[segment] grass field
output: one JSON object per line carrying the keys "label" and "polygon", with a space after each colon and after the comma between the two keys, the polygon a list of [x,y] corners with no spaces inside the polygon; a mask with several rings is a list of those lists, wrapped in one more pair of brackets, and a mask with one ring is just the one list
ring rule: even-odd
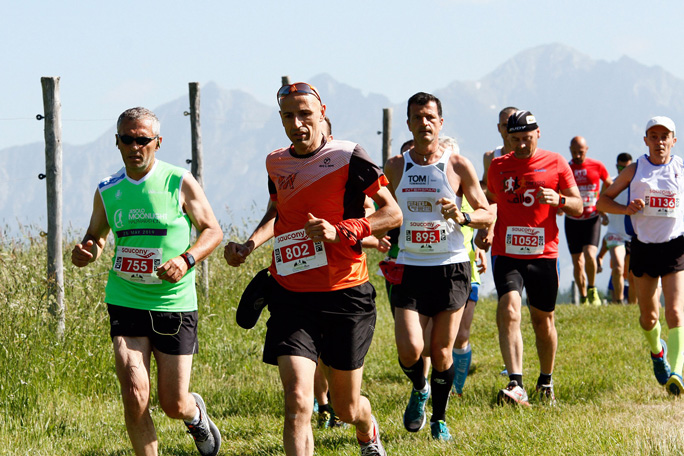
{"label": "grass field", "polygon": [[[502,368],[495,323],[495,300],[483,299],[477,309],[472,333],[473,369],[462,398],[452,397],[446,418],[454,440],[445,444],[431,441],[428,427],[416,434],[408,434],[402,427],[402,415],[411,386],[398,366],[389,307],[380,277],[372,276],[378,292],[378,321],[374,341],[367,359],[363,391],[370,399],[389,455],[684,455],[683,401],[669,397],[653,378],[647,346],[637,324],[638,312],[634,306],[606,306],[588,309],[564,304],[556,308],[559,348],[554,376],[558,406],[553,409],[535,404],[525,409],[495,406],[496,392],[508,382],[498,374]],[[56,340],[51,334],[45,294],[45,246],[40,239],[27,246],[0,248],[0,439],[0,454],[110,456],[132,455],[126,433],[109,337],[107,312],[102,302],[108,261],[105,257],[88,269],[79,270],[65,260],[67,322],[64,340]],[[223,436],[222,455],[280,455],[282,451],[282,393],[276,369],[260,362],[267,312],[254,330],[241,330],[234,321],[236,304],[251,276],[269,261],[264,248],[238,270],[226,266],[218,249],[210,259],[212,274],[209,300],[200,299],[200,354],[195,358],[192,389],[202,394]],[[180,422],[168,419],[156,405],[152,410],[163,455],[196,455],[195,446]],[[358,455],[353,429],[314,430],[317,455]],[[538,366],[528,312],[524,308],[525,378],[529,386],[537,380]],[[375,265],[380,258],[373,254],[370,263]]]}

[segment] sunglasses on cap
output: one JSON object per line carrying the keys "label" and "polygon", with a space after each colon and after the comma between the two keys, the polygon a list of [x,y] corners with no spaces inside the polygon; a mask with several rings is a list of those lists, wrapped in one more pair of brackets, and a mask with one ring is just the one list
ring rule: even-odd
{"label": "sunglasses on cap", "polygon": [[146,137],[142,136],[138,137],[134,137],[129,135],[121,135],[117,134],[117,136],[122,143],[126,145],[130,145],[134,142],[141,146],[145,146],[155,139],[160,137],[157,135],[153,137]]}
{"label": "sunglasses on cap", "polygon": [[312,94],[322,103],[320,96],[317,91],[315,87],[307,83],[301,82],[296,83],[282,86],[278,91],[277,95],[277,99],[279,106],[285,97],[292,93],[297,93]]}

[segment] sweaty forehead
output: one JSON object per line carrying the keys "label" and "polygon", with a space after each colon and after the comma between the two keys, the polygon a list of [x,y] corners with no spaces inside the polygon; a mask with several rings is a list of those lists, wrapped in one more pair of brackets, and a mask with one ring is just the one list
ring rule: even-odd
{"label": "sweaty forehead", "polygon": [[409,108],[410,116],[421,114],[421,115],[432,114],[438,114],[438,109],[437,105],[434,101],[430,101],[423,105],[412,103]]}
{"label": "sweaty forehead", "polygon": [[280,107],[282,112],[291,112],[305,110],[316,111],[321,109],[321,104],[317,98],[313,94],[299,93],[291,93],[282,100]]}
{"label": "sweaty forehead", "polygon": [[123,119],[118,132],[135,131],[139,132],[143,131],[147,131],[152,132],[153,128],[153,123],[152,119],[144,117],[135,119],[127,118]]}
{"label": "sweaty forehead", "polygon": [[670,130],[665,127],[661,125],[657,125],[652,127],[647,131],[647,135],[653,134],[662,135],[673,133]]}

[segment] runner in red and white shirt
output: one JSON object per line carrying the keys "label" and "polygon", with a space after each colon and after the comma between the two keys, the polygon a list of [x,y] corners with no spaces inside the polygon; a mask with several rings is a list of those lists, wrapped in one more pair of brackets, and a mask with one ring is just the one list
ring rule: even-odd
{"label": "runner in red and white shirt", "polygon": [[558,285],[558,228],[556,224],[556,212],[559,207],[567,214],[579,216],[582,210],[582,201],[568,164],[559,154],[536,148],[540,132],[534,116],[528,111],[517,111],[508,119],[508,134],[514,152],[493,160],[488,172],[488,198],[498,206],[492,249],[494,278],[499,300],[497,314],[500,346],[510,381],[507,387],[499,391],[498,403],[510,402],[528,405],[528,398],[522,382],[522,362],[523,344],[520,326],[523,287],[527,293],[532,324],[535,332],[541,372],[536,387],[541,400],[555,402],[552,379],[557,343],[554,314]]}
{"label": "runner in red and white shirt", "polygon": [[604,189],[612,184],[612,180],[602,162],[587,157],[588,146],[584,137],[576,136],[571,140],[570,147],[572,159],[569,163],[583,202],[583,213],[578,217],[567,215],[565,219],[565,235],[572,258],[574,278],[580,293],[581,304],[601,305],[601,300],[595,285],[597,266],[596,260],[600,238],[600,232],[601,222],[606,216],[597,212],[596,203],[600,193],[601,181]]}
{"label": "runner in red and white shirt", "polygon": [[[223,255],[230,266],[240,266],[252,251],[274,237],[272,263],[269,269],[274,278],[268,304],[270,314],[263,355],[264,362],[277,365],[285,394],[285,420],[283,437],[286,454],[312,456],[314,451],[311,421],[314,398],[314,373],[319,356],[327,368],[332,404],[342,421],[353,424],[363,454],[386,456],[369,400],[360,394],[364,360],[372,339],[376,318],[375,291],[369,281],[365,256],[361,249],[361,241],[365,236],[382,234],[401,224],[401,211],[386,186],[387,179],[358,144],[347,141],[327,141],[323,128],[326,108],[317,90],[306,82],[281,86],[277,95],[283,127],[292,144],[269,154],[266,161],[271,199],[268,210],[246,243],[229,242]],[[378,210],[366,218],[363,205],[367,195],[378,205]]]}

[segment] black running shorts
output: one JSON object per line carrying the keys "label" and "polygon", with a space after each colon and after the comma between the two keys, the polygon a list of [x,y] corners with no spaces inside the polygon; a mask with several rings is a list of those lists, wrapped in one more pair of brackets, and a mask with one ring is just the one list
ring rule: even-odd
{"label": "black running shorts", "polygon": [[392,290],[391,301],[394,307],[417,311],[421,315],[432,317],[443,311],[460,309],[466,304],[471,291],[471,263],[466,262],[435,266],[421,266],[405,265],[400,285],[395,285]]}
{"label": "black running shorts", "polygon": [[583,247],[589,245],[598,246],[600,238],[600,229],[601,225],[599,216],[584,220],[580,220],[572,219],[566,216],[565,219],[565,234],[569,250],[571,254],[579,254],[583,252]]}
{"label": "black running shorts", "polygon": [[554,312],[559,282],[558,263],[557,259],[552,258],[526,259],[519,259],[498,255],[493,258],[493,274],[499,300],[504,295],[512,291],[516,291],[522,296],[523,287],[526,291],[530,306],[545,312]]}
{"label": "black running shorts", "polygon": [[642,243],[636,237],[632,237],[629,270],[637,277],[642,277],[644,273],[654,278],[662,277],[671,273],[684,270],[684,236],[680,236],[667,242],[661,243]]}
{"label": "black running shorts", "polygon": [[143,310],[107,304],[110,320],[110,336],[141,337],[149,338],[153,347],[166,354],[173,355],[186,355],[198,353],[198,339],[197,335],[198,311],[188,312],[160,312]]}
{"label": "black running shorts", "polygon": [[325,364],[335,369],[347,371],[354,370],[362,367],[373,337],[376,320],[375,297],[375,289],[369,282],[350,288],[326,292],[291,292],[275,282],[268,306],[270,315],[267,325],[267,332],[264,346],[263,361],[269,364],[278,365],[278,356],[301,356],[317,362],[319,356]]}

